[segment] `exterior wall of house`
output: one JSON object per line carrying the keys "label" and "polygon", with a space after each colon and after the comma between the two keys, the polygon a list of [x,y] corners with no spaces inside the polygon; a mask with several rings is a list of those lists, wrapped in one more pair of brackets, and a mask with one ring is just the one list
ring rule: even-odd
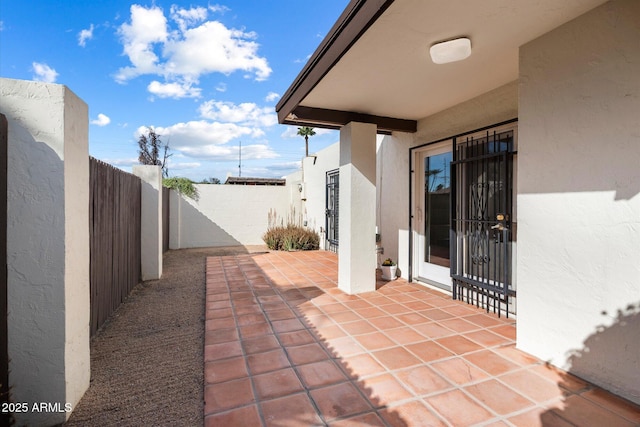
{"label": "exterior wall of house", "polygon": [[[321,248],[326,249],[325,243],[326,233],[325,215],[326,203],[326,172],[339,168],[339,143],[335,143],[315,154],[316,157],[308,157],[303,160],[304,182],[304,188],[306,199],[303,203],[302,209],[306,216],[307,220],[308,226],[318,232],[321,237]],[[289,176],[286,181],[289,182]]]}
{"label": "exterior wall of house", "polygon": [[171,191],[170,210],[170,249],[201,247],[214,247],[244,245],[263,245],[262,236],[267,229],[269,211],[274,209],[278,215],[286,220],[291,208],[291,189],[286,186],[249,186],[227,185],[200,184],[196,185],[199,195],[198,201],[178,195],[175,191]]}
{"label": "exterior wall of house", "polygon": [[69,414],[65,412],[65,404],[76,405],[88,387],[90,376],[89,333],[89,199],[88,106],[67,88],[61,85],[6,79],[0,79],[0,111],[7,116],[9,129],[8,142],[8,210],[7,214],[8,320],[8,338],[10,381],[12,401],[32,404],[42,402],[61,405],[62,412],[36,412],[16,413],[17,425],[56,425],[64,422]]}
{"label": "exterior wall of house", "polygon": [[376,208],[378,231],[380,235],[380,240],[378,244],[384,252],[378,255],[378,265],[385,259],[390,258],[398,264],[398,271],[404,279],[408,278],[409,271],[408,264],[408,244],[409,190],[408,186],[409,168],[409,148],[413,141],[413,135],[405,133],[394,133],[393,136],[379,136],[377,151],[377,204]]}
{"label": "exterior wall of house", "polygon": [[[518,117],[518,83],[514,81],[506,85],[418,121],[418,131],[414,134],[394,133],[392,137],[385,137],[382,145],[383,149],[379,154],[379,161],[384,162],[379,167],[382,171],[382,177],[378,176],[381,188],[382,214],[380,218],[381,232],[385,253],[384,258],[394,255],[393,241],[388,244],[389,235],[397,234],[397,256],[402,277],[409,278],[409,241],[409,169],[410,165],[409,149],[484,127],[510,120]],[[414,181],[413,192],[420,191]],[[414,270],[418,260],[414,259]],[[386,199],[392,202],[387,204]]]}
{"label": "exterior wall of house", "polygon": [[519,220],[517,345],[521,349],[640,404],[640,187],[640,134],[638,130],[640,111],[640,1],[623,0],[607,3],[523,46],[520,52],[519,154],[518,191]]}

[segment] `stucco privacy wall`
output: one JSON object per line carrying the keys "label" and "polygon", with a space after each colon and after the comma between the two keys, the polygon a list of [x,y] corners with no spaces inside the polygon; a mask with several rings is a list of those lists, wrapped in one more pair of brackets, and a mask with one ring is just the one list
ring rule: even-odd
{"label": "stucco privacy wall", "polygon": [[[0,78],[0,111],[7,116],[9,128],[8,143],[8,203],[7,221],[8,306],[8,337],[10,381],[13,402],[39,403],[43,402],[76,405],[89,385],[89,238],[88,215],[89,194],[88,137],[88,110],[86,104],[65,86]],[[16,413],[18,425],[55,425],[65,421],[67,413]]]}
{"label": "stucco privacy wall", "polygon": [[134,175],[138,176],[141,180],[141,217],[145,219],[141,222],[141,275],[143,281],[158,279],[162,276],[163,264],[163,249],[162,245],[163,241],[162,210],[163,202],[162,179],[162,171],[160,166],[144,165],[135,165],[132,169]]}
{"label": "stucco privacy wall", "polygon": [[520,53],[520,95],[518,204],[519,208],[518,300],[517,344],[519,348],[598,384],[635,402],[640,403],[640,136],[638,129],[640,109],[640,1],[625,0],[607,3],[522,47]]}
{"label": "stucco privacy wall", "polygon": [[199,195],[198,201],[178,195],[174,190],[170,194],[170,249],[197,247],[247,245],[263,245],[262,237],[268,226],[268,214],[270,209],[275,209],[278,215],[286,218],[291,206],[290,189],[285,186],[251,186],[201,184],[196,185]]}

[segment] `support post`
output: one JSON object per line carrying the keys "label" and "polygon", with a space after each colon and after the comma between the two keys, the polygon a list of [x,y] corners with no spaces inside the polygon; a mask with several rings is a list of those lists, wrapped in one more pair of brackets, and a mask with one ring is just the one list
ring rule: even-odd
{"label": "support post", "polygon": [[162,212],[163,201],[162,182],[162,171],[160,166],[144,165],[135,165],[132,169],[134,175],[138,176],[142,180],[141,191],[141,259],[142,281],[159,279],[162,275],[163,265],[163,249],[162,245],[163,241]]}
{"label": "support post", "polygon": [[339,234],[340,238],[338,251],[339,265],[339,276],[338,285],[340,289],[349,294],[354,294],[376,290],[376,254],[375,250],[376,210],[376,125],[352,122],[343,127],[340,132],[340,205]]}

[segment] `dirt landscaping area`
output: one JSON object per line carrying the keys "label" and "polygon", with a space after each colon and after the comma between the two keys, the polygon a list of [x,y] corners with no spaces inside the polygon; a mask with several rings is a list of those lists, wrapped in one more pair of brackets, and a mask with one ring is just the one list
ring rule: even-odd
{"label": "dirt landscaping area", "polygon": [[205,261],[207,256],[231,255],[265,250],[260,247],[227,247],[168,251],[164,257],[164,271],[162,279],[140,283],[91,341],[91,380],[90,387],[74,411],[66,426],[129,426],[152,425],[192,426],[203,425],[203,363],[205,296]]}

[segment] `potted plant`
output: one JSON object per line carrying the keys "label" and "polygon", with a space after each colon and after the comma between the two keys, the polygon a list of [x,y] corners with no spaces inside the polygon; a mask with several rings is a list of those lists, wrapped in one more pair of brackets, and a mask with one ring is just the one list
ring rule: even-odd
{"label": "potted plant", "polygon": [[388,258],[381,263],[382,277],[385,280],[394,280],[398,277],[396,276],[397,266],[396,264],[392,259]]}

